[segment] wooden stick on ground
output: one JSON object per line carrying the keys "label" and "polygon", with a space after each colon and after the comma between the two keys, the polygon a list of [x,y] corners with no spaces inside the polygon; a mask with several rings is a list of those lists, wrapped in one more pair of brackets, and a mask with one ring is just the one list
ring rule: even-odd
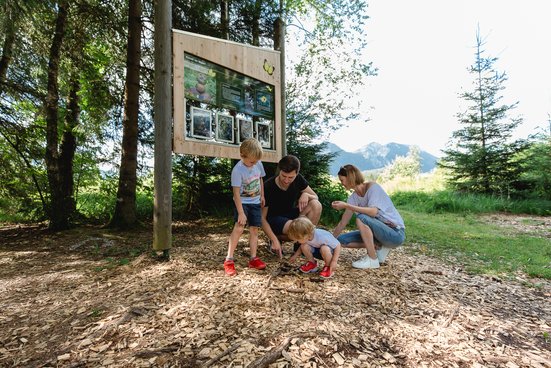
{"label": "wooden stick on ground", "polygon": [[247,368],[266,368],[270,364],[276,361],[281,356],[283,351],[288,347],[292,339],[296,338],[313,337],[317,334],[309,333],[301,333],[303,334],[298,334],[290,336],[284,339],[282,343],[278,346],[263,356],[255,360],[248,365]]}
{"label": "wooden stick on ground", "polygon": [[444,323],[442,327],[444,327],[444,328],[448,327],[453,320],[457,315],[459,311],[459,306],[457,306],[452,312],[450,316],[448,318]]}
{"label": "wooden stick on ground", "polygon": [[151,349],[138,352],[135,355],[136,357],[146,359],[159,355],[166,353],[171,353],[176,351],[181,348],[180,344],[175,343],[170,345],[163,347],[155,349]]}
{"label": "wooden stick on ground", "polygon": [[237,349],[238,349],[241,344],[242,343],[235,343],[227,349],[216,356],[212,358],[205,362],[202,366],[202,368],[206,368],[211,366],[211,365],[232,352]]}

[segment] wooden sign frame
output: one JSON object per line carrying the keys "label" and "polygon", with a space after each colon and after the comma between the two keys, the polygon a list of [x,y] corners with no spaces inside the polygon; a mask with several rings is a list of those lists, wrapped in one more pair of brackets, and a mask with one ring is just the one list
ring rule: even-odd
{"label": "wooden sign frame", "polygon": [[[253,135],[258,139],[262,138],[263,152],[262,162],[278,162],[282,155],[281,128],[281,80],[280,51],[246,45],[220,39],[177,30],[173,30],[173,80],[174,114],[173,151],[177,153],[239,159],[240,120],[250,120],[253,128]],[[233,116],[233,139],[229,140],[229,134],[224,134],[226,138],[218,139],[217,130],[211,127],[212,137],[200,134],[193,134],[189,126],[196,123],[190,120],[192,111],[186,110],[200,111],[207,110],[212,111],[211,122],[217,123],[219,116]],[[206,88],[207,82],[201,81],[201,87],[193,90],[186,89],[185,82],[186,64],[192,66],[194,62],[205,70],[203,79],[208,78],[211,73],[213,81]],[[256,89],[250,91],[239,84],[239,81],[252,81]],[[259,125],[262,129],[262,133],[269,132],[269,137],[257,137]],[[228,77],[229,83],[222,79]],[[255,105],[251,108],[250,101]],[[188,72],[193,71],[188,66]]]}

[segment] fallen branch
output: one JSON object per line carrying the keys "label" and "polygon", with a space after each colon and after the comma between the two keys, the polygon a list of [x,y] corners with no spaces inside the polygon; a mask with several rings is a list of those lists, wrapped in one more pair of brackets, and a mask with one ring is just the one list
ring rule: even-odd
{"label": "fallen branch", "polygon": [[317,335],[310,333],[301,333],[303,334],[298,334],[290,336],[284,339],[282,343],[277,347],[272,350],[261,357],[255,360],[246,367],[249,368],[263,368],[267,367],[272,363],[276,361],[281,356],[283,351],[288,347],[292,339],[297,338],[313,337]]}
{"label": "fallen branch", "polygon": [[135,354],[136,357],[141,358],[147,359],[159,355],[166,353],[170,353],[176,351],[180,348],[180,344],[172,344],[165,347],[160,348],[156,349],[146,350],[139,352]]}
{"label": "fallen branch", "polygon": [[202,368],[206,368],[211,366],[211,365],[232,352],[237,349],[238,349],[241,344],[242,343],[235,343],[227,349],[216,356],[210,359],[202,365]]}
{"label": "fallen branch", "polygon": [[443,275],[443,272],[442,271],[434,270],[427,270],[429,269],[421,271],[421,273],[424,273],[438,275]]}
{"label": "fallen branch", "polygon": [[135,317],[144,316],[147,312],[142,308],[136,307],[132,307],[122,316],[118,319],[114,321],[107,323],[95,332],[93,336],[97,336],[103,331],[102,337],[109,333],[115,332],[119,326],[126,323]]}

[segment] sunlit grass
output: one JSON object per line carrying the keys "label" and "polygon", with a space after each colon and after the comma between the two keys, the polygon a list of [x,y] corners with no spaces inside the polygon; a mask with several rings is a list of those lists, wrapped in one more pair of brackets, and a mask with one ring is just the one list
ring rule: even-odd
{"label": "sunlit grass", "polygon": [[431,214],[401,209],[407,228],[407,244],[422,244],[422,249],[432,255],[436,256],[453,264],[463,264],[467,271],[500,275],[504,274],[513,275],[520,270],[530,276],[551,279],[551,241],[546,238],[535,237],[517,233],[514,229],[483,222],[474,214]]}

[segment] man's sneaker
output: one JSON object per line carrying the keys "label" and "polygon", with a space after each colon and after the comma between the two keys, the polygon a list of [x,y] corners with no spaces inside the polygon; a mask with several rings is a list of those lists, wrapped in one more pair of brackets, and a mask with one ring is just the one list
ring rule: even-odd
{"label": "man's sneaker", "polygon": [[333,277],[334,273],[335,272],[331,272],[329,267],[325,265],[320,273],[320,277],[325,278],[329,278]]}
{"label": "man's sneaker", "polygon": [[373,259],[368,254],[360,259],[352,263],[352,267],[360,269],[366,269],[371,268],[373,269],[381,267],[378,258]]}
{"label": "man's sneaker", "polygon": [[301,272],[306,273],[312,273],[317,271],[318,269],[317,262],[308,261],[299,268]]}
{"label": "man's sneaker", "polygon": [[250,268],[254,268],[260,270],[262,270],[266,268],[266,264],[262,261],[261,261],[259,257],[255,257],[250,260],[248,265]]}
{"label": "man's sneaker", "polygon": [[233,260],[225,260],[224,265],[225,274],[228,276],[232,276],[236,275],[236,272],[234,262]]}
{"label": "man's sneaker", "polygon": [[391,248],[387,247],[381,247],[381,248],[376,250],[377,257],[379,261],[379,263],[384,263],[388,255],[391,250]]}

